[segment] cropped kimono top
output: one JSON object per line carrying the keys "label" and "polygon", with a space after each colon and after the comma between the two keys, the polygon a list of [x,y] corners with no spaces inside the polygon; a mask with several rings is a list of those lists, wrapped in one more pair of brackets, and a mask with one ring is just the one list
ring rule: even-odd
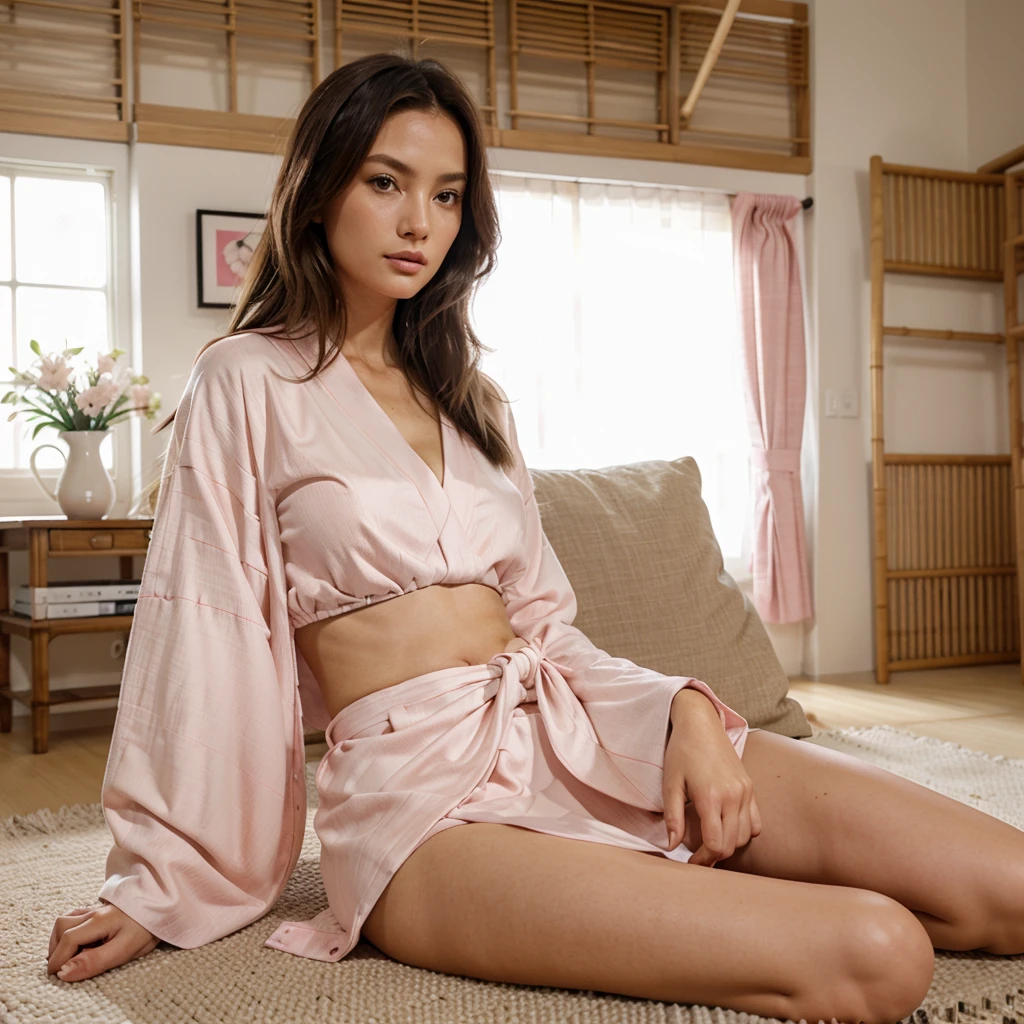
{"label": "cropped kimono top", "polygon": [[[315,363],[315,332],[288,339],[272,328],[226,337],[199,353],[179,404],[163,467],[153,529],[126,654],[114,729],[102,789],[102,808],[113,839],[99,895],[166,942],[189,949],[223,937],[261,918],[276,904],[300,857],[307,816],[303,728],[324,729],[331,722],[315,678],[293,642],[296,627],[435,584],[483,583],[501,594],[514,634],[534,641],[557,666],[584,708],[599,742],[627,764],[666,744],[669,707],[683,682],[607,655],[574,626],[576,597],[541,525],[532,483],[507,405],[499,418],[516,459],[509,473],[497,468],[443,416],[444,478],[441,482],[404,438],[340,352],[318,378],[295,384]],[[697,680],[727,728],[746,723]]]}
{"label": "cropped kimono top", "polygon": [[[435,584],[483,583],[499,592],[517,554],[525,524],[522,494],[516,484],[461,435],[442,410],[443,482],[438,479],[369,392],[341,352],[309,394],[274,406],[275,429],[282,439],[265,467],[268,485],[274,493],[286,582],[289,618],[294,628]],[[315,342],[280,348],[283,355],[297,361],[292,376],[307,373],[315,364]]]}

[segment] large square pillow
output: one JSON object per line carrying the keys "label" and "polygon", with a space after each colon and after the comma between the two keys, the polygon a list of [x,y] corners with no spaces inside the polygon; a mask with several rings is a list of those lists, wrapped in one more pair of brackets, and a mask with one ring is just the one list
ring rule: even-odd
{"label": "large square pillow", "polygon": [[701,476],[696,462],[690,456],[671,461],[657,460],[599,469],[531,470],[544,530],[576,593],[578,609],[575,625],[600,649],[667,675],[692,676],[705,681],[722,700],[742,715],[750,725],[795,738],[811,737],[813,731],[799,703],[788,695],[788,681],[755,608],[727,572],[701,492]]}

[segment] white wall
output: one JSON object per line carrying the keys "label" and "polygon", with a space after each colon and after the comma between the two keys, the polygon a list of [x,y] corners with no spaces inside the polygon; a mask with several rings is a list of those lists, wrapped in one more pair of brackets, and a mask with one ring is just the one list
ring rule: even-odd
{"label": "white wall", "polygon": [[967,158],[970,169],[975,169],[1001,154],[1024,144],[1024,108],[1021,103],[1019,67],[1021,42],[1024,37],[1024,14],[1020,0],[967,0],[966,9],[968,131]]}

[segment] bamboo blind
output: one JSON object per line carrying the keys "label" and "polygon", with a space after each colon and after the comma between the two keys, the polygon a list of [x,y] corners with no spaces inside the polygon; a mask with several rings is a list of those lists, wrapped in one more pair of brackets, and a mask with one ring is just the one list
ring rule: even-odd
{"label": "bamboo blind", "polygon": [[1005,237],[1003,174],[964,173],[890,165],[883,165],[883,178],[885,225],[885,271],[997,280],[1002,281],[1002,250]]}
{"label": "bamboo blind", "polygon": [[[336,0],[321,9],[326,0],[130,0],[59,0],[8,0],[8,17],[0,32],[8,60],[0,76],[0,129],[127,140],[130,121],[135,121],[139,141],[278,152],[294,124],[290,117],[242,111],[239,98],[257,96],[253,79],[271,73],[289,85],[305,81],[311,90],[321,79],[321,14],[329,18],[335,67],[343,61],[342,42],[384,51],[400,42],[413,58],[432,54],[451,63],[473,92],[481,111],[487,145],[706,164],[805,174],[810,172],[807,3],[796,0],[740,0],[738,11],[733,0],[503,0],[508,21],[509,110],[498,109],[495,0]],[[208,90],[210,68],[223,64],[224,98],[214,110],[178,96],[194,82],[198,91]],[[151,81],[142,84],[143,73],[163,76],[163,102]],[[679,101],[692,87],[691,110],[683,117]],[[125,37],[130,22],[132,61],[126,61]]]}
{"label": "bamboo blind", "polygon": [[1016,569],[1012,518],[1012,487],[1009,456],[966,456],[954,462],[941,457],[887,455],[886,462],[888,553],[888,581],[890,670],[1017,659],[1019,653]]}
{"label": "bamboo blind", "polygon": [[363,36],[375,43],[375,49],[381,48],[381,39],[407,41],[409,55],[414,59],[428,56],[440,46],[472,56],[477,54],[483,67],[484,95],[474,97],[481,112],[484,127],[489,133],[488,144],[499,144],[490,133],[497,129],[497,72],[494,0],[334,0],[333,54],[335,67],[343,63],[343,38]]}
{"label": "bamboo blind", "polygon": [[[133,0],[133,56],[134,112],[139,141],[246,149],[269,152],[280,151],[293,123],[290,119],[239,112],[239,63],[245,61],[264,73],[272,67],[276,73],[299,72],[310,91],[320,79],[318,0]],[[165,60],[192,54],[201,42],[219,48],[226,61],[227,111],[143,103],[141,80],[141,65],[153,56]]]}
{"label": "bamboo blind", "polygon": [[[702,3],[674,3],[669,0],[509,0],[509,49],[510,131],[502,132],[501,145],[809,173],[808,33],[806,4],[767,0],[745,0],[715,64],[693,119],[683,125],[680,118],[680,99],[696,77],[720,19],[725,0],[706,0]],[[616,82],[623,72],[638,73],[628,80],[646,116],[626,117],[603,114],[597,95],[602,82]],[[559,99],[573,101],[579,113],[520,104],[521,87],[525,74],[546,87],[545,101],[555,107]],[[787,130],[773,134],[749,124],[751,108],[769,106]],[[566,79],[566,63],[580,68],[579,79]]]}
{"label": "bamboo blind", "polygon": [[[709,125],[690,128],[688,135],[698,135],[743,138],[795,156],[808,156],[810,142],[806,112],[808,85],[809,51],[808,26],[806,21],[767,21],[739,17],[730,32],[712,73],[722,86],[721,103],[749,104],[751,89],[757,89],[771,96],[791,96],[793,105],[790,133],[786,135],[736,132],[719,129]],[[718,23],[718,14],[696,5],[680,5],[680,70],[685,79],[696,75]],[[738,85],[743,88],[728,90],[727,85]]]}
{"label": "bamboo blind", "polygon": [[23,132],[126,142],[130,134],[125,88],[126,74],[125,46],[126,0],[6,0],[5,18],[0,24],[0,131]]}
{"label": "bamboo blind", "polygon": [[1015,340],[1002,333],[887,326],[884,319],[884,284],[887,271],[1002,282],[1007,225],[1019,223],[1020,212],[1008,203],[1004,175],[954,172],[885,164],[877,155],[871,159],[871,361],[874,536],[875,665],[877,682],[888,682],[890,671],[1019,660],[1021,635],[1016,538],[1015,507],[1017,463],[1008,455],[924,455],[887,453],[884,438],[884,341],[893,336],[944,344],[1007,343],[1012,451],[1019,450],[1019,395]]}

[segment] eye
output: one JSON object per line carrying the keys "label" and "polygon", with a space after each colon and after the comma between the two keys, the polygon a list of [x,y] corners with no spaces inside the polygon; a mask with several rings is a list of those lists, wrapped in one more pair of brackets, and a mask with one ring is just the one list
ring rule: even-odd
{"label": "eye", "polygon": [[[379,174],[369,179],[369,183],[381,194],[387,194],[389,190],[386,186],[393,184],[397,187],[397,184],[391,176],[386,174]],[[454,206],[461,200],[461,193],[454,190],[445,190],[439,194],[439,197],[447,196],[451,198],[446,201],[442,201],[442,205],[449,206]],[[383,181],[383,186],[378,188],[376,184]]]}

